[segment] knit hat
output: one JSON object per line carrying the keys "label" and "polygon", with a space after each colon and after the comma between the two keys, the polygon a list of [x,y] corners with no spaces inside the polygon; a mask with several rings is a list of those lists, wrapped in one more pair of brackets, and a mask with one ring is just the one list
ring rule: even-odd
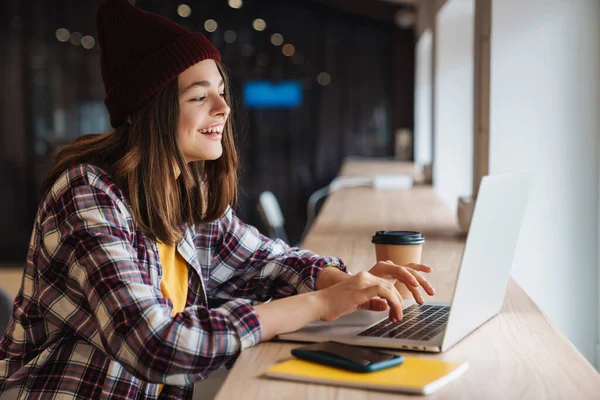
{"label": "knit hat", "polygon": [[201,32],[193,32],[162,16],[143,11],[133,6],[126,0],[104,0],[99,6],[96,17],[97,35],[100,49],[102,77],[106,92],[105,103],[109,113],[111,125],[116,128],[126,121],[128,115],[189,67],[205,59],[220,61],[220,53]]}

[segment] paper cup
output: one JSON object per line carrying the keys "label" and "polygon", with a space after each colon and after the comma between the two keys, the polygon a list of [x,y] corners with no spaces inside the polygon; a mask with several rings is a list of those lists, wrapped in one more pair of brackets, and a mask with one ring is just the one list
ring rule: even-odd
{"label": "paper cup", "polygon": [[[375,244],[376,256],[377,261],[390,261],[397,265],[403,266],[412,263],[421,263],[421,255],[424,242],[423,236],[420,232],[410,231],[377,231],[371,242]],[[412,293],[403,283],[397,282],[396,286],[403,299],[411,300],[414,299]]]}

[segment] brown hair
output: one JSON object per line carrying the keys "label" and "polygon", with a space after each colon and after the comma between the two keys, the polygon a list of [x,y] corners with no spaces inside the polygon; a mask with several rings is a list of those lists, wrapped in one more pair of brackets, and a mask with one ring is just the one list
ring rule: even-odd
{"label": "brown hair", "polygon": [[[131,115],[131,124],[126,123],[105,134],[84,135],[62,148],[57,154],[53,165],[42,186],[42,192],[46,194],[61,174],[74,165],[82,163],[93,164],[105,170],[125,193],[128,198],[134,220],[143,233],[151,238],[171,245],[177,243],[181,237],[186,224],[201,224],[213,221],[221,217],[229,205],[234,206],[237,201],[237,180],[238,154],[234,143],[231,117],[227,120],[223,132],[223,155],[215,160],[186,163],[179,146],[177,133],[179,110],[178,80],[176,78]],[[226,99],[230,99],[228,77],[222,65],[217,64],[225,84]],[[181,172],[177,178],[174,173],[177,168]]]}

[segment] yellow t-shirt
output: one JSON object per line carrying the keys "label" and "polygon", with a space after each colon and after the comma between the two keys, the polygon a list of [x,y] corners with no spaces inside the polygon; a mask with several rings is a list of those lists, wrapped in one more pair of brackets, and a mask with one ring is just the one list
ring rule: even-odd
{"label": "yellow t-shirt", "polygon": [[[176,246],[167,245],[159,242],[158,245],[159,256],[163,271],[160,287],[163,296],[171,300],[173,304],[172,317],[185,309],[186,302],[188,291],[188,267],[186,261],[176,250]],[[159,385],[159,395],[161,392],[164,385]]]}

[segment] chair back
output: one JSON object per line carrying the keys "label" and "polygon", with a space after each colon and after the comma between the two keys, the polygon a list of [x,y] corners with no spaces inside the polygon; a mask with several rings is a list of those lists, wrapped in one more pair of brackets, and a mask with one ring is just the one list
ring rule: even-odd
{"label": "chair back", "polygon": [[279,203],[275,195],[270,191],[265,191],[260,194],[257,207],[263,223],[269,231],[268,236],[272,238],[278,238],[283,240],[289,244],[289,240],[284,227],[284,220]]}

